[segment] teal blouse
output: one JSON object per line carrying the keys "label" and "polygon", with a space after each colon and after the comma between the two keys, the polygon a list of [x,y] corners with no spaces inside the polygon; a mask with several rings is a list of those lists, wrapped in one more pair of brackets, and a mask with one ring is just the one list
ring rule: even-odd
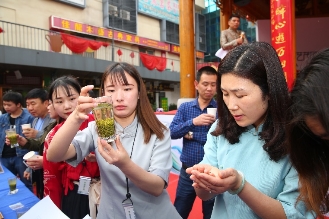
{"label": "teal blouse", "polygon": [[[262,147],[265,141],[259,139],[258,133],[253,126],[249,126],[247,131],[241,134],[240,138],[240,142],[232,145],[222,136],[215,137],[210,134],[215,128],[217,123],[216,121],[212,126],[207,135],[207,141],[204,147],[205,153],[202,163],[211,165],[221,169],[233,168],[240,171],[244,174],[246,181],[261,192],[272,198],[276,199],[281,203],[286,215],[288,219],[296,218],[300,219],[307,218],[314,218],[311,212],[307,212],[304,203],[300,202],[295,206],[296,201],[299,194],[298,189],[298,174],[289,161],[288,157],[283,158],[277,162],[272,161]],[[245,218],[243,219],[260,218],[236,195],[231,195],[228,191],[216,196],[212,215],[211,219]],[[262,129],[260,125],[258,132]]]}

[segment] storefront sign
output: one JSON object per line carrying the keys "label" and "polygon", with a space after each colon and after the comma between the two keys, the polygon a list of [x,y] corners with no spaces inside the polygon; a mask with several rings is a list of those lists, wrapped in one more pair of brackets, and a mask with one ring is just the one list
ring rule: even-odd
{"label": "storefront sign", "polygon": [[176,45],[171,45],[170,52],[179,54],[180,52],[180,47]]}
{"label": "storefront sign", "polygon": [[87,0],[55,0],[58,1],[63,2],[69,4],[80,7],[85,8],[85,4],[86,6],[85,1]]}
{"label": "storefront sign", "polygon": [[74,21],[53,16],[50,16],[50,28],[53,29],[69,30],[70,31],[99,37],[103,38],[112,39],[113,38],[118,41],[130,43],[153,48],[161,50],[170,51],[170,44],[142,37],[137,36],[135,35],[109,29],[101,27],[98,27]]}
{"label": "storefront sign", "polygon": [[[170,48],[170,52],[178,54],[180,54],[180,46],[175,45],[171,45]],[[204,57],[204,53],[199,51],[196,51],[196,58],[198,58],[203,59]]]}
{"label": "storefront sign", "polygon": [[204,58],[204,53],[199,51],[196,51],[196,57],[202,59]]}
{"label": "storefront sign", "polygon": [[178,0],[139,0],[138,3],[138,11],[141,13],[147,14],[147,15],[158,18],[170,21],[174,23],[179,23],[179,5]]}
{"label": "storefront sign", "polygon": [[295,16],[293,1],[291,0],[271,0],[271,41],[272,45],[275,49],[280,59],[289,89],[291,89],[293,85],[296,75],[296,59],[295,36],[294,31],[295,21],[294,14]]}
{"label": "storefront sign", "polygon": [[[54,16],[50,16],[50,28],[55,29],[66,30],[79,33],[95,36],[103,38],[112,39],[112,35],[116,41],[119,41],[149,47],[154,48],[160,50],[169,51],[173,53],[180,54],[180,47],[177,45],[171,45],[167,43],[154,40],[122,32],[101,27],[98,27],[62,18]],[[204,58],[204,53],[196,50],[196,57],[202,59]]]}

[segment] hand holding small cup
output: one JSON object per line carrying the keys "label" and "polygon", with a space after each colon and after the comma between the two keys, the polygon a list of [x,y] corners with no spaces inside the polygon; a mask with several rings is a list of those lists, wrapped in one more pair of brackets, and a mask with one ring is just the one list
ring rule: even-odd
{"label": "hand holding small cup", "polygon": [[36,129],[31,128],[31,124],[25,124],[21,125],[22,127],[23,132],[22,132],[26,138],[36,138],[36,136],[38,132]]}
{"label": "hand holding small cup", "polygon": [[40,169],[43,168],[43,156],[38,155],[36,152],[32,151],[29,152],[23,156],[23,158],[25,165],[29,167],[34,170]]}
{"label": "hand holding small cup", "polygon": [[22,124],[21,126],[23,130],[27,128],[31,128],[31,124],[27,123],[29,124]]}
{"label": "hand holding small cup", "polygon": [[207,108],[207,114],[213,115],[215,118],[217,113],[217,108]]}
{"label": "hand holding small cup", "polygon": [[11,148],[14,148],[19,146],[17,141],[18,137],[17,133],[16,132],[16,127],[14,126],[10,126],[10,128],[6,130],[5,129],[6,136],[9,140],[10,142]]}

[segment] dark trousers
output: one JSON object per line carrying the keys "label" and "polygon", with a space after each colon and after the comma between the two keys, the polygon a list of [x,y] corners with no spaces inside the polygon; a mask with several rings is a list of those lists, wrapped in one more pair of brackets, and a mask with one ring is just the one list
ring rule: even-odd
{"label": "dark trousers", "polygon": [[[176,209],[183,219],[187,219],[192,208],[196,197],[196,193],[193,186],[192,185],[193,181],[190,179],[190,175],[186,173],[186,168],[181,168],[180,173],[178,184],[176,192],[176,196],[175,200],[174,205]],[[214,199],[211,199],[206,201],[202,201],[202,205],[203,219],[210,219],[211,216],[214,203]]]}
{"label": "dark trousers", "polygon": [[32,182],[35,183],[36,183],[36,190],[37,196],[41,199],[42,199],[44,195],[44,191],[43,176],[43,169],[37,169],[39,170],[32,171]]}
{"label": "dark trousers", "polygon": [[74,184],[74,188],[73,190],[69,190],[67,195],[63,195],[62,202],[62,212],[66,214],[70,219],[79,219],[84,218],[87,214],[89,215],[90,214],[89,209],[89,199],[88,195],[79,194],[77,193],[78,189],[78,185]]}

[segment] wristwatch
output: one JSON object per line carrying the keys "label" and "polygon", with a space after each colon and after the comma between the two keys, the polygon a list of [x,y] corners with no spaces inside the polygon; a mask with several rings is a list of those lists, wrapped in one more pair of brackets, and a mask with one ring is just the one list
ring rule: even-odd
{"label": "wristwatch", "polygon": [[193,138],[193,133],[194,132],[190,131],[189,130],[188,135],[190,138]]}

